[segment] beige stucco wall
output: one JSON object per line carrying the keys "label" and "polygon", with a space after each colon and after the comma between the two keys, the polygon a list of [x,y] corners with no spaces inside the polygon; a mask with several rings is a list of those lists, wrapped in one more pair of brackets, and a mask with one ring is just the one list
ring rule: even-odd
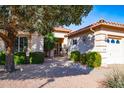
{"label": "beige stucco wall", "polygon": [[64,36],[68,34],[69,33],[61,32],[53,32],[55,37],[58,38],[63,38],[64,39],[62,45],[63,48],[65,44],[67,47],[68,39],[68,38]]}
{"label": "beige stucco wall", "polygon": [[[94,46],[94,36],[91,32],[91,34],[86,33],[88,34],[83,34],[79,36],[74,36],[76,37],[69,38],[68,43],[69,50],[68,53],[70,54],[71,51],[73,51],[77,50],[81,52],[81,53],[85,53],[89,51],[93,50]],[[73,40],[76,39],[77,41],[77,45],[73,45]],[[84,39],[85,39],[85,40],[84,41]]]}
{"label": "beige stucco wall", "polygon": [[38,34],[38,32],[37,34],[36,32],[32,34],[31,41],[31,51],[34,52],[43,52],[44,51],[43,47],[44,49],[44,40],[43,36]]}
{"label": "beige stucco wall", "polygon": [[[43,48],[44,48],[44,39],[43,36],[38,34],[37,32],[33,33],[31,37],[31,40],[29,39],[29,34],[28,33],[25,34],[24,32],[20,32],[19,35],[18,35],[19,37],[27,37],[28,38],[28,48],[30,52],[43,52]],[[4,50],[5,49],[4,41],[0,38],[0,50]],[[31,45],[30,45],[31,44]],[[30,47],[31,46],[31,47]]]}
{"label": "beige stucco wall", "polygon": [[[124,64],[124,56],[123,58],[124,52],[124,47],[123,49],[124,45],[124,39],[123,37],[120,41],[119,39],[120,43],[121,44],[115,44],[105,42],[100,44],[104,45],[103,44],[107,47],[101,48],[102,52],[103,51],[105,52],[103,53],[102,54],[104,58],[103,59],[103,63],[106,64]],[[104,36],[106,39],[108,34],[113,35],[120,36],[124,36],[124,33],[117,30],[118,31],[114,31],[109,29],[102,29],[101,31],[97,32],[96,33],[96,34],[100,33],[104,33],[106,35]],[[115,41],[118,39],[114,39]],[[110,37],[109,40],[111,40]]]}
{"label": "beige stucco wall", "polygon": [[0,51],[5,50],[5,46],[4,42],[0,37]]}
{"label": "beige stucco wall", "polygon": [[[102,29],[98,31],[91,35],[90,34],[83,34],[79,36],[74,36],[76,37],[69,38],[68,42],[69,50],[69,54],[72,51],[77,50],[81,52],[82,53],[84,53],[90,51],[96,51],[101,53],[102,57],[102,65],[107,64],[124,64],[124,47],[123,49],[124,45],[124,39],[122,39],[120,40],[120,44],[115,44],[107,43],[106,40],[108,34],[119,36],[124,36],[124,33],[119,31],[115,31],[108,29]],[[90,39],[89,37],[89,39],[87,38],[86,42],[83,42],[82,39],[85,35],[86,38],[86,36],[88,37],[90,35],[91,38],[92,36],[94,37]],[[77,39],[78,42],[77,45],[73,45],[73,43],[72,45],[73,39]]]}
{"label": "beige stucco wall", "polygon": [[[5,50],[5,45],[3,40],[2,39],[1,37],[0,40],[0,51]],[[0,32],[4,31],[2,30],[4,29],[0,29]]]}

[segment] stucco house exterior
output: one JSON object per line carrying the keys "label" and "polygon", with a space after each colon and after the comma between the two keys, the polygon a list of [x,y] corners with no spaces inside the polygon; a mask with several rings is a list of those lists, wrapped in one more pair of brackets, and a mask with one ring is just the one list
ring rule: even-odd
{"label": "stucco house exterior", "polygon": [[52,51],[54,52],[54,56],[59,56],[64,54],[64,51],[67,51],[63,49],[66,49],[67,47],[68,41],[68,37],[64,37],[72,31],[69,29],[67,29],[61,26],[57,27],[54,27],[54,32],[53,33],[56,38],[57,38],[58,42],[56,42],[55,47]]}
{"label": "stucco house exterior", "polygon": [[[88,26],[80,29],[76,31],[74,31],[61,27],[54,27],[54,32],[53,30],[54,36],[58,39],[58,43],[57,41],[55,47],[51,52],[52,54],[50,55],[55,56],[60,56],[61,54],[65,54],[62,52],[67,50],[66,49],[68,50],[68,54],[70,54],[71,51],[77,50],[81,52],[81,53],[85,53],[90,51],[94,51],[99,52],[102,56],[102,65],[107,64],[124,64],[124,56],[123,58],[124,52],[124,24],[116,23],[112,22],[108,22],[104,20],[99,20],[99,21]],[[44,52],[44,37],[36,32],[31,34],[28,32],[23,32],[19,31],[18,34],[15,44],[15,48],[14,46],[15,51],[19,52],[23,50],[26,47],[28,47],[29,51],[32,52]],[[2,39],[0,39],[0,50],[4,50],[6,48]],[[2,30],[1,28],[0,30]]]}
{"label": "stucco house exterior", "polygon": [[109,64],[124,64],[124,24],[116,23],[112,22],[108,22],[104,20],[99,20],[99,21],[88,26],[80,29],[76,31],[74,31],[66,35],[67,38],[68,36],[68,53],[70,53],[72,51],[77,50],[81,52],[81,53],[85,53],[91,51],[95,51],[99,52],[102,56],[102,65]]}
{"label": "stucco house exterior", "polygon": [[[31,34],[28,32],[26,32],[18,31],[17,37],[15,41],[14,50],[16,52],[21,52],[25,49],[23,48],[28,48],[30,51],[35,52],[43,52],[43,36],[38,34],[37,32]],[[5,45],[4,41],[0,38],[0,50],[5,50]],[[0,30],[4,30],[2,29],[0,29]]]}
{"label": "stucco house exterior", "polygon": [[[29,52],[44,52],[44,37],[40,34],[39,34],[36,32],[32,33],[26,32],[18,31],[17,37],[15,43],[14,50],[15,52],[19,52],[23,51],[25,47],[28,48]],[[71,30],[63,28],[64,27],[60,26],[58,27],[54,27],[54,32],[53,30],[54,35],[58,40],[58,42],[56,42],[55,49],[53,51],[55,56],[59,56],[61,52],[65,45],[66,47],[67,43],[67,38],[65,37],[64,36],[68,34]],[[5,46],[4,42],[0,37],[0,50],[5,50]],[[4,29],[0,29],[2,32],[3,30]]]}

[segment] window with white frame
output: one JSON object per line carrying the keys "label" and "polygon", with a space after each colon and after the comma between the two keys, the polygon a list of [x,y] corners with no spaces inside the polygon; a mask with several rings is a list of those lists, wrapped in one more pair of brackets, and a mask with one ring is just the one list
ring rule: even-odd
{"label": "window with white frame", "polygon": [[114,45],[115,41],[114,38],[113,40],[112,38],[111,43],[113,43]]}
{"label": "window with white frame", "polygon": [[120,41],[118,40],[117,39],[116,44],[120,44]]}
{"label": "window with white frame", "polygon": [[73,45],[77,45],[77,39],[73,39]]}
{"label": "window with white frame", "polygon": [[28,41],[27,37],[17,37],[15,41],[15,45],[14,50],[16,52],[24,52],[25,50],[28,46]]}
{"label": "window with white frame", "polygon": [[109,43],[116,44],[120,44],[120,40],[114,39],[106,39],[106,42]]}

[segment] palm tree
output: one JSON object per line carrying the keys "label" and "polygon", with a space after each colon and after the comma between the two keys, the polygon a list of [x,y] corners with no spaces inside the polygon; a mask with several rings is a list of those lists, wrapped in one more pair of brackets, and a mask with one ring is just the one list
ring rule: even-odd
{"label": "palm tree", "polygon": [[53,33],[49,33],[45,35],[44,40],[44,49],[47,55],[48,52],[49,54],[48,56],[50,57],[50,53],[52,49],[54,49],[56,41],[57,41],[57,38],[55,38]]}

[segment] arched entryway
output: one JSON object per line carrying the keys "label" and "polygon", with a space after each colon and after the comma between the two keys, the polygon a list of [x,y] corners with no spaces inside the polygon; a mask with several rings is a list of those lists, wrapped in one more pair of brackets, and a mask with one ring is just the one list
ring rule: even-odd
{"label": "arched entryway", "polygon": [[54,56],[62,56],[63,54],[63,46],[64,38],[57,38],[57,42],[55,44],[54,52]]}

